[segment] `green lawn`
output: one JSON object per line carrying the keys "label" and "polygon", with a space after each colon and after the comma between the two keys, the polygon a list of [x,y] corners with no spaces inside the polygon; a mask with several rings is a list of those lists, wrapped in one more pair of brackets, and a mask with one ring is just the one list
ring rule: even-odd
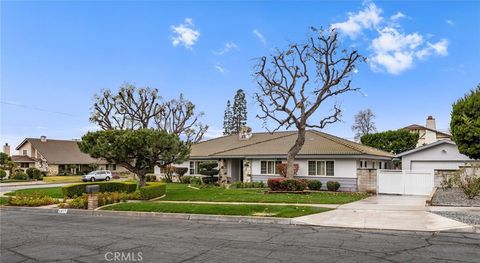
{"label": "green lawn", "polygon": [[363,193],[331,192],[319,192],[307,194],[265,194],[265,189],[232,189],[210,188],[205,188],[198,190],[187,187],[185,184],[174,184],[167,184],[167,190],[166,197],[162,198],[162,200],[175,201],[204,201],[239,202],[254,202],[277,203],[296,203],[319,204],[343,204],[359,200],[360,200],[369,196]]}
{"label": "green lawn", "polygon": [[6,205],[8,202],[8,198],[6,197],[0,197],[0,205]]}
{"label": "green lawn", "polygon": [[[280,203],[332,204],[343,204],[359,200],[367,197],[368,195],[363,193],[331,192],[319,192],[307,194],[265,194],[265,189],[233,189],[211,188],[205,188],[198,190],[190,188],[185,184],[169,183],[167,187],[166,197],[161,200],[170,201],[207,201],[230,202],[251,202]],[[34,188],[19,190],[15,192],[31,193],[36,192],[55,198],[63,198],[61,187],[48,187],[46,188]],[[7,195],[12,195],[15,193],[7,193]]]}
{"label": "green lawn", "polygon": [[43,181],[47,183],[78,183],[82,182],[82,176],[80,175],[71,175],[69,176],[49,176],[43,177]]}
{"label": "green lawn", "polygon": [[6,193],[5,195],[11,196],[16,194],[17,193],[31,194],[32,193],[38,193],[55,198],[63,198],[63,193],[61,187],[46,187],[44,188],[31,188],[27,189],[17,190],[13,192]]}
{"label": "green lawn", "polygon": [[232,205],[204,204],[164,203],[149,202],[137,202],[133,203],[122,203],[104,208],[101,210],[128,211],[153,212],[180,213],[199,214],[226,215],[259,216],[268,217],[278,217],[289,218],[328,211],[332,209],[324,208],[300,206],[255,205]]}

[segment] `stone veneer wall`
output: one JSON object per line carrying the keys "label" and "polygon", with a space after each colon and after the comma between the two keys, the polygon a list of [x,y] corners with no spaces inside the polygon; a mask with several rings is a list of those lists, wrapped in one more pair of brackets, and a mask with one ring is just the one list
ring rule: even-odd
{"label": "stone veneer wall", "polygon": [[357,169],[357,178],[358,184],[357,182],[359,192],[363,192],[376,193],[377,189],[377,169]]}
{"label": "stone veneer wall", "polygon": [[228,171],[227,162],[225,159],[220,159],[218,162],[219,169],[219,173],[220,183],[223,184],[227,183],[227,176]]}
{"label": "stone veneer wall", "polygon": [[246,158],[243,162],[243,181],[246,182],[252,182],[252,165],[250,160],[246,160]]}

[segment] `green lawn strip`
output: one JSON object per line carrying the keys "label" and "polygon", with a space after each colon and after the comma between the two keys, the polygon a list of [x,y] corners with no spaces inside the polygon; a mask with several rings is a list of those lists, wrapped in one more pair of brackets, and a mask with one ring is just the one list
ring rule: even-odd
{"label": "green lawn strip", "polygon": [[140,202],[122,203],[104,208],[101,210],[126,211],[149,212],[182,213],[195,214],[223,215],[254,216],[291,218],[332,210],[327,208],[300,206],[262,205],[255,205],[203,204],[166,203],[148,202]]}
{"label": "green lawn strip", "polygon": [[324,204],[343,204],[363,199],[369,196],[363,193],[331,192],[319,192],[307,194],[265,194],[266,189],[234,189],[212,188],[205,188],[198,190],[190,188],[184,184],[168,184],[166,197],[162,198],[162,200],[169,201],[206,201],[229,202],[244,202],[267,203],[289,203]]}
{"label": "green lawn strip", "polygon": [[8,197],[0,197],[0,205],[6,205],[8,202]]}
{"label": "green lawn strip", "polygon": [[12,192],[11,192],[4,194],[8,196],[12,196],[17,193],[30,194],[37,193],[55,198],[63,198],[63,195],[61,187],[46,187],[44,188],[33,188],[17,190]]}
{"label": "green lawn strip", "polygon": [[43,181],[47,183],[76,183],[76,182],[80,183],[82,180],[82,176],[80,175],[71,175],[69,176],[47,176],[43,178]]}

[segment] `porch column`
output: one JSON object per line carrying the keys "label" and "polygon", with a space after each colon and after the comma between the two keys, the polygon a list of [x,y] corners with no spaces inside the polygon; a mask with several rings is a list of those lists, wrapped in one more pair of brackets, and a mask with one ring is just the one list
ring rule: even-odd
{"label": "porch column", "polygon": [[251,161],[246,159],[243,162],[243,182],[251,182],[252,180],[252,176],[251,178],[252,172]]}
{"label": "porch column", "polygon": [[220,184],[224,185],[225,184],[227,183],[227,160],[223,159],[221,159],[218,161],[219,171],[219,176]]}

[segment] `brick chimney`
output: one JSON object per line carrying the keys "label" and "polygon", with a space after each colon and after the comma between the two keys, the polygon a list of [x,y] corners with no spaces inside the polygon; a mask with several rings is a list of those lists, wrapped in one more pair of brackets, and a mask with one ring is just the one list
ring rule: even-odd
{"label": "brick chimney", "polygon": [[[428,144],[433,143],[437,141],[436,132],[436,124],[435,120],[432,116],[428,116],[427,120],[426,121],[426,127],[428,128],[425,132],[425,144]],[[428,130],[429,129],[431,130]]]}
{"label": "brick chimney", "polygon": [[8,143],[5,143],[4,147],[3,145],[3,153],[8,154],[6,155],[10,156],[10,145]]}

